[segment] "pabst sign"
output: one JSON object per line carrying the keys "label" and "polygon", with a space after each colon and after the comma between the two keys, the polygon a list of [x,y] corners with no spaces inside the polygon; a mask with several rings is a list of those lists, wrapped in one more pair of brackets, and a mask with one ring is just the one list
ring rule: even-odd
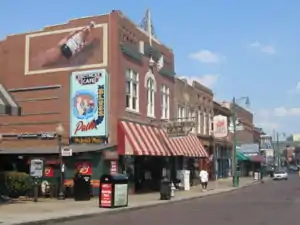
{"label": "pabst sign", "polygon": [[107,108],[106,106],[107,90],[107,74],[105,70],[95,70],[91,71],[86,71],[76,72],[72,73],[71,78],[71,87],[70,112],[71,124],[70,129],[71,137],[86,137],[107,136],[106,112]]}
{"label": "pabst sign", "polygon": [[228,133],[228,120],[226,116],[218,115],[213,117],[213,134],[215,138],[223,138],[227,137]]}

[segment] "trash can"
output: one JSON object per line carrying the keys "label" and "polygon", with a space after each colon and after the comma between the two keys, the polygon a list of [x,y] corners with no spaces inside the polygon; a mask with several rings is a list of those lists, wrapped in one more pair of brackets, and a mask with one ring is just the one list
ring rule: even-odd
{"label": "trash can", "polygon": [[102,208],[110,208],[127,207],[128,205],[128,178],[126,175],[120,174],[112,174],[110,175],[105,175],[101,176],[100,180],[99,195],[99,207]]}
{"label": "trash can", "polygon": [[161,180],[160,189],[160,200],[170,200],[171,198],[171,183],[169,179],[165,178]]}
{"label": "trash can", "polygon": [[77,201],[86,201],[90,200],[91,196],[91,180],[89,175],[80,175],[82,174],[75,176],[73,182],[74,180],[74,188],[73,186],[74,192],[74,200]]}

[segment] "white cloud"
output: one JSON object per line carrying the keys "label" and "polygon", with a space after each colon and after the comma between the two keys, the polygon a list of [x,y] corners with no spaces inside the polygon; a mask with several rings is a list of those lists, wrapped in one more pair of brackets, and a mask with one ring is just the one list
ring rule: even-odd
{"label": "white cloud", "polygon": [[209,88],[212,88],[217,83],[219,75],[217,74],[204,74],[206,75],[198,76],[184,76],[179,78],[182,79],[186,79],[188,83],[189,84],[191,85],[193,81],[196,81],[205,86]]}
{"label": "white cloud", "polygon": [[189,58],[200,62],[200,63],[211,64],[216,64],[221,62],[224,58],[224,57],[217,53],[215,53],[209,50],[200,50],[200,51],[193,53],[192,52],[189,56]]}
{"label": "white cloud", "polygon": [[268,54],[272,54],[270,55],[276,54],[276,50],[273,46],[269,45],[266,45],[261,43],[257,41],[255,42],[254,42],[250,44],[250,48],[254,48],[257,49],[263,53]]}

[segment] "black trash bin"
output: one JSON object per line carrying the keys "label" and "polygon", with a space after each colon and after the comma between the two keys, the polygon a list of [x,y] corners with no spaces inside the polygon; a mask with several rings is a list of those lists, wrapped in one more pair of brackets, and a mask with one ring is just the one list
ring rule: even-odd
{"label": "black trash bin", "polygon": [[160,200],[170,200],[171,198],[171,183],[169,179],[165,178],[164,177],[161,181],[160,188]]}
{"label": "black trash bin", "polygon": [[99,207],[102,208],[110,208],[127,207],[128,205],[128,178],[126,175],[120,174],[107,175],[109,174],[101,176],[100,180],[99,195]]}
{"label": "black trash bin", "polygon": [[74,193],[74,200],[77,201],[86,201],[90,200],[91,196],[91,180],[89,175],[83,175],[79,174],[75,176],[73,180],[74,182],[74,187],[73,185]]}

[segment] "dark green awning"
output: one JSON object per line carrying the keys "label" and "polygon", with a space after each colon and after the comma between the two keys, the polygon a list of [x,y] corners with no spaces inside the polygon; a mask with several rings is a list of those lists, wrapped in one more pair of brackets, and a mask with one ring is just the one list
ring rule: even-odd
{"label": "dark green awning", "polygon": [[250,159],[250,158],[241,152],[238,152],[237,150],[236,154],[237,160],[240,161],[249,161]]}

